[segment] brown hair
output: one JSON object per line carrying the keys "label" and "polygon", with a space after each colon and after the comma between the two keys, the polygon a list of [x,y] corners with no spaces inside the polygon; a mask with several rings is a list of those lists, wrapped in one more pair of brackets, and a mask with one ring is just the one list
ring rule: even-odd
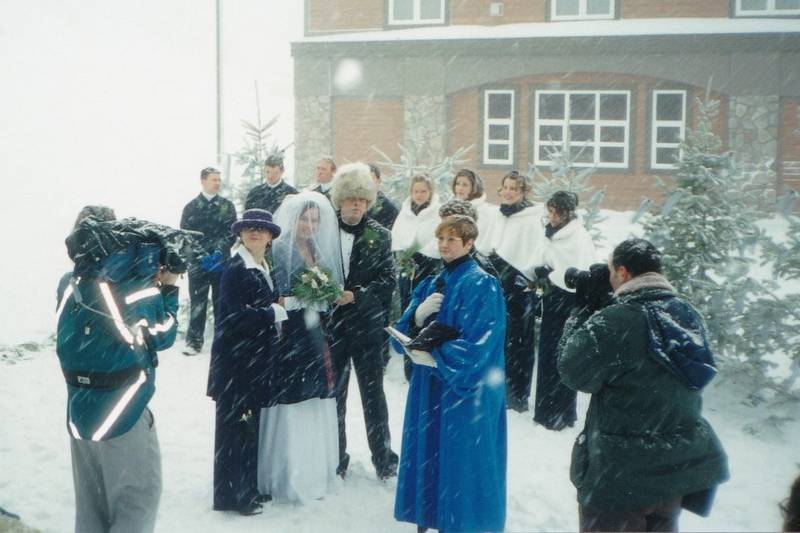
{"label": "brown hair", "polygon": [[477,239],[478,235],[478,230],[476,222],[470,216],[460,215],[451,215],[443,220],[437,227],[434,234],[439,237],[446,232],[452,232],[462,239],[462,244],[468,241]]}
{"label": "brown hair", "polygon": [[329,156],[324,156],[320,158],[318,162],[322,162],[323,161],[328,163],[331,167],[332,172],[336,172],[337,168],[337,166],[333,158]]}
{"label": "brown hair", "polygon": [[519,186],[521,190],[523,198],[527,197],[528,193],[532,190],[532,186],[530,178],[522,174],[515,170],[513,170],[505,175],[501,181],[500,187],[498,189],[498,193],[502,190],[502,186],[507,179],[511,179],[515,181]]}
{"label": "brown hair", "polygon": [[483,181],[471,170],[465,168],[458,171],[453,178],[451,185],[451,190],[455,195],[455,185],[458,177],[465,177],[471,182],[471,191],[468,199],[471,200],[482,197],[484,193]]}
{"label": "brown hair", "polygon": [[419,174],[412,177],[410,181],[409,188],[409,195],[413,187],[417,183],[424,183],[427,187],[432,198],[434,192],[434,188],[431,180],[428,175],[423,174]]}

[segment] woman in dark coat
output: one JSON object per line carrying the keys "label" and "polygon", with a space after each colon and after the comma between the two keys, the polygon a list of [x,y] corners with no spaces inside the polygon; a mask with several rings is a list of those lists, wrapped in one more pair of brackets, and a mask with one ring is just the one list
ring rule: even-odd
{"label": "woman in dark coat", "polygon": [[214,510],[235,510],[244,515],[260,514],[263,499],[257,492],[256,467],[260,408],[274,403],[274,362],[277,338],[276,323],[287,319],[286,310],[278,304],[279,292],[264,257],[272,239],[280,235],[281,230],[267,210],[252,209],[244,212],[242,220],[232,224],[231,231],[240,238],[242,245],[224,267],[220,282],[219,313],[212,350],[207,394],[216,402],[216,417],[214,471]]}

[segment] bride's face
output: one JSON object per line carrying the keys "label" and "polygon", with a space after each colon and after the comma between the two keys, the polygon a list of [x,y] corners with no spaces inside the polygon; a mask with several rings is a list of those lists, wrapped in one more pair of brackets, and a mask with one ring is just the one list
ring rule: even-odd
{"label": "bride's face", "polygon": [[300,239],[309,239],[317,230],[319,226],[320,218],[319,208],[315,207],[310,207],[303,212],[300,216],[297,223],[297,237]]}

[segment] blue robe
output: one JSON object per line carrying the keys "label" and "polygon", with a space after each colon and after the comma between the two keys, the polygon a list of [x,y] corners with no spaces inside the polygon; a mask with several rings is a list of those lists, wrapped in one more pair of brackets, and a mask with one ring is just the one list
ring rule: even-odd
{"label": "blue robe", "polygon": [[431,352],[438,367],[414,366],[406,406],[395,508],[395,519],[442,531],[502,531],[505,523],[507,438],[506,425],[504,350],[506,323],[505,301],[498,281],[486,273],[471,259],[424,281],[415,290],[410,304],[397,324],[399,330],[409,333],[413,326],[413,316],[418,305],[435,290],[439,278],[444,281],[444,299],[436,320],[461,332],[460,338],[443,344]]}

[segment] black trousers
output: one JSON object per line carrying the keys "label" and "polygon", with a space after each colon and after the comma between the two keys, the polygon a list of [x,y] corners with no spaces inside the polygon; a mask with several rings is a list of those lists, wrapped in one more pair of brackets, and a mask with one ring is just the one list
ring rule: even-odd
{"label": "black trousers", "polygon": [[217,401],[216,406],[213,503],[214,510],[239,510],[252,504],[258,496],[257,483],[257,461],[259,424],[261,409],[252,409],[252,417],[248,423],[240,421],[242,410],[232,408],[229,402]]}
{"label": "black trousers", "polygon": [[679,516],[681,512],[681,497],[672,500],[632,511],[596,510],[579,505],[580,532],[606,531],[633,532],[677,532]]}
{"label": "black trousers", "polygon": [[208,297],[210,288],[216,320],[217,305],[221,272],[212,273],[206,272],[199,269],[191,269],[188,274],[190,303],[190,313],[186,339],[186,343],[199,349],[203,346],[207,312]]}
{"label": "black trousers", "polygon": [[534,420],[549,429],[561,429],[565,426],[574,424],[576,420],[576,392],[563,384],[557,369],[557,349],[566,322],[575,303],[575,294],[554,287],[543,297],[542,317],[540,333]]}
{"label": "black trousers", "polygon": [[398,462],[398,457],[391,449],[391,440],[388,422],[388,410],[383,385],[383,364],[382,345],[378,343],[359,345],[342,341],[333,345],[333,359],[335,368],[337,411],[338,418],[340,463],[338,471],[340,474],[347,470],[349,462],[349,456],[346,452],[347,441],[345,420],[351,364],[354,368],[361,397],[369,447],[371,452],[373,464],[378,471]]}
{"label": "black trousers", "polygon": [[507,309],[507,331],[505,351],[507,394],[509,402],[526,404],[530,395],[535,359],[535,307],[536,295],[531,291],[525,291],[518,287],[505,289]]}

